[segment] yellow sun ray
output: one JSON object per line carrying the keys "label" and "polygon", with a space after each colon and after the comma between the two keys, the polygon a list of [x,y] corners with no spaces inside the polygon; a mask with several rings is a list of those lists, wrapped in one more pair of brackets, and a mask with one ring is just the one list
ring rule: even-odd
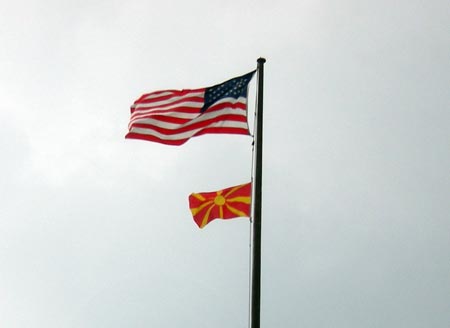
{"label": "yellow sun ray", "polygon": [[202,221],[200,228],[203,228],[208,222],[208,221],[210,214],[211,211],[215,205],[216,204],[214,204],[210,206],[205,214],[205,215]]}
{"label": "yellow sun ray", "polygon": [[236,215],[238,217],[247,217],[249,216],[245,213],[227,204],[225,204],[225,205],[229,211]]}
{"label": "yellow sun ray", "polygon": [[245,196],[241,196],[237,197],[228,199],[227,200],[228,203],[233,202],[239,202],[247,204],[250,204],[251,202],[251,197]]}
{"label": "yellow sun ray", "polygon": [[207,206],[211,204],[212,203],[214,202],[212,200],[204,203],[200,206],[196,208],[191,208],[191,212],[194,216]]}
{"label": "yellow sun ray", "polygon": [[192,193],[191,195],[201,201],[205,201],[206,200],[203,195],[196,193]]}
{"label": "yellow sun ray", "polygon": [[225,198],[229,196],[231,194],[245,186],[247,184],[241,184],[243,185],[236,186],[229,191],[229,192],[224,195]]}

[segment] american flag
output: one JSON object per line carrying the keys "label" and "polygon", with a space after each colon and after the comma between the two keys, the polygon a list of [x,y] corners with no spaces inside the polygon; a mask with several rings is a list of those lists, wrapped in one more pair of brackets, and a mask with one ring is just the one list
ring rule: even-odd
{"label": "american flag", "polygon": [[131,107],[131,117],[126,138],[135,139],[141,139],[171,145],[181,145],[192,137],[207,134],[234,134],[249,135],[247,116],[247,101],[248,85],[254,74],[253,71],[242,76],[234,78],[220,84],[210,87],[196,89],[170,90],[157,91],[142,95]]}

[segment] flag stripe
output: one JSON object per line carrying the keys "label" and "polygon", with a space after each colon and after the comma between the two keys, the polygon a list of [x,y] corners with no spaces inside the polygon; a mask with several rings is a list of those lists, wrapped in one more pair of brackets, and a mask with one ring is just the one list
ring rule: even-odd
{"label": "flag stripe", "polygon": [[[150,115],[132,116],[130,123],[131,127],[135,123],[145,123],[145,120],[150,118],[157,120],[165,121],[165,117],[169,122],[171,117],[177,118],[188,119],[197,121],[206,120],[212,118],[218,118],[220,115],[225,114],[238,115],[243,116],[246,121],[247,115],[246,110],[242,110],[242,104],[241,103],[237,104],[219,104],[214,106],[209,110],[203,114],[199,114],[199,111],[190,113],[183,111],[184,112],[173,111],[169,113],[155,113]],[[229,118],[225,117],[221,120]]]}
{"label": "flag stripe", "polygon": [[136,110],[137,109],[141,110],[143,109],[147,109],[164,108],[168,109],[172,108],[179,107],[180,104],[185,104],[186,106],[190,104],[196,105],[197,104],[203,104],[203,96],[199,97],[180,97],[172,98],[167,100],[163,100],[149,103],[147,102],[140,102],[137,104],[135,104],[133,108]]}
{"label": "flag stripe", "polygon": [[143,119],[136,122],[132,124],[131,128],[137,128],[160,129],[160,131],[165,131],[168,133],[179,132],[183,132],[189,129],[194,129],[200,127],[206,127],[210,124],[218,123],[222,122],[225,125],[228,121],[233,122],[242,122],[247,124],[246,116],[241,114],[242,115],[237,115],[233,113],[229,114],[215,113],[211,113],[211,115],[205,115],[193,120],[187,120],[182,118],[170,117],[165,117],[158,119],[157,117],[153,118]]}
{"label": "flag stripe", "polygon": [[205,88],[194,90],[183,90],[179,91],[175,90],[171,91],[162,91],[158,94],[154,93],[148,95],[144,95],[134,102],[134,103],[131,107],[132,109],[138,107],[145,107],[145,105],[151,106],[159,103],[163,104],[186,100],[191,98],[197,101],[203,101],[204,96]]}
{"label": "flag stripe", "polygon": [[201,129],[214,128],[241,128],[245,129],[248,127],[247,122],[242,122],[238,120],[229,120],[226,122],[217,122],[211,123],[210,121],[200,122],[196,124],[177,129],[172,129],[173,124],[169,123],[157,125],[143,124],[137,124],[133,126],[130,132],[141,133],[147,134],[153,131],[158,132],[156,133],[166,134],[170,136],[174,135],[178,135],[182,136],[182,134],[192,130],[192,131]]}
{"label": "flag stripe", "polygon": [[[154,109],[139,109],[139,111],[135,111],[131,116],[131,122],[139,118],[148,117],[155,115],[161,114],[165,116],[176,115],[180,112],[183,113],[189,113],[200,115],[199,110],[202,104],[196,103],[186,103],[181,106],[174,106],[170,108],[160,109],[162,108]],[[226,98],[222,101],[217,103],[209,108],[208,112],[216,111],[223,109],[235,109],[236,111],[241,110],[242,114],[246,114],[246,98],[239,98],[237,102],[235,102],[231,99]],[[196,116],[191,116],[194,118]]]}
{"label": "flag stripe", "polygon": [[[151,141],[159,140],[163,143],[163,141],[169,141],[169,144],[182,144],[192,137],[200,135],[209,133],[214,134],[224,133],[235,134],[246,134],[248,131],[248,127],[247,123],[239,122],[218,122],[211,124],[206,128],[201,128],[190,130],[180,133],[173,134],[161,133],[154,129],[135,128],[133,127],[126,137],[133,139],[139,139],[139,135],[144,139]],[[180,142],[175,142],[177,140]]]}
{"label": "flag stripe", "polygon": [[197,89],[174,90],[169,90],[157,91],[147,94],[145,94],[139,98],[136,102],[156,101],[160,99],[167,99],[177,97],[181,97],[185,96],[187,97],[192,96],[196,96],[203,97],[204,92],[206,88],[201,88]]}
{"label": "flag stripe", "polygon": [[174,114],[181,113],[185,113],[196,114],[198,115],[200,107],[200,105],[196,106],[177,106],[172,109],[162,109],[144,110],[140,110],[135,112],[131,115],[131,119],[135,119],[137,118],[155,115],[171,115],[173,112]]}

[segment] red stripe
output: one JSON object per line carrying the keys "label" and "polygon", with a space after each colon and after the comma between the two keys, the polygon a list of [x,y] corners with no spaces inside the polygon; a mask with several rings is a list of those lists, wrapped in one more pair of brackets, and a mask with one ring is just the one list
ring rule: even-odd
{"label": "red stripe", "polygon": [[169,145],[182,145],[192,137],[199,136],[206,133],[211,134],[223,134],[223,133],[239,135],[249,135],[248,130],[240,128],[211,128],[202,130],[191,137],[178,139],[173,140],[173,139],[169,140],[160,138],[152,135],[148,135],[130,132],[124,138],[130,139],[134,139],[151,141]]}
{"label": "red stripe", "polygon": [[162,110],[154,110],[150,112],[146,113],[142,113],[139,111],[136,112],[131,115],[131,120],[137,118],[150,118],[155,115],[155,116],[159,114],[167,116],[168,113],[181,113],[196,114],[200,113],[200,109],[195,107],[188,107],[182,106],[184,107],[178,107],[174,109],[166,110],[168,109]]}
{"label": "red stripe", "polygon": [[135,103],[149,103],[154,102],[167,100],[174,97],[184,97],[192,93],[193,94],[197,93],[202,92],[205,90],[203,89],[199,89],[197,90],[185,90],[172,92],[171,94],[166,95],[157,97],[153,97],[149,99],[146,98],[151,95],[149,95],[140,97]]}
{"label": "red stripe", "polygon": [[129,132],[125,137],[125,138],[130,139],[135,139],[151,141],[160,143],[168,145],[181,145],[185,143],[189,138],[173,140],[169,140],[161,139],[155,136],[151,135],[145,135]]}
{"label": "red stripe", "polygon": [[[137,105],[147,104],[150,106],[140,107],[141,108],[156,108],[161,106],[162,107],[168,107],[166,106],[177,104],[181,102],[191,101],[194,102],[198,102],[202,103],[204,98],[202,97],[196,96],[193,96],[189,97],[183,97],[175,100],[171,102],[167,102],[166,104],[160,104],[153,106],[150,105],[153,103],[159,102],[157,100],[153,100],[153,99],[146,101],[135,102],[134,104]],[[172,98],[174,97],[169,97]]]}
{"label": "red stripe", "polygon": [[172,89],[169,89],[165,90],[160,90],[148,93],[146,93],[139,97],[139,99],[153,95],[157,95],[158,94],[170,92],[173,93],[177,92],[180,90]]}
{"label": "red stripe", "polygon": [[223,102],[225,103],[220,103],[212,106],[208,108],[206,112],[210,112],[220,110],[226,108],[239,109],[246,110],[247,108],[247,104],[245,103],[235,102],[237,103],[227,102]]}
{"label": "red stripe", "polygon": [[[161,122],[168,123],[179,124],[181,125],[188,122],[193,120],[194,119],[185,118],[181,118],[168,116],[160,115],[154,115],[156,116],[152,116],[141,118],[143,119],[147,118],[148,119],[153,119]],[[132,127],[133,126],[141,125],[141,127],[150,126],[158,123],[150,124],[137,121],[138,122],[132,123]]]}
{"label": "red stripe", "polygon": [[[171,97],[175,95],[185,95],[191,93],[196,93],[205,91],[206,88],[199,88],[197,89],[192,89],[174,90],[176,89],[161,90],[145,94],[144,94],[135,101],[137,102],[141,101],[150,96],[152,96],[168,92],[172,93],[166,96]],[[165,96],[160,96],[163,97]]]}
{"label": "red stripe", "polygon": [[143,113],[139,112],[142,110],[143,111],[147,109],[143,108],[143,109],[140,108],[138,112],[135,113],[135,115],[151,115],[154,113],[158,114],[159,113],[165,114],[173,112],[188,113],[199,113],[200,107],[184,106],[180,106],[173,108],[169,109],[153,110],[147,113]]}
{"label": "red stripe", "polygon": [[250,135],[248,129],[241,128],[235,127],[210,127],[212,128],[207,128],[203,129],[194,135],[198,136],[206,134],[231,134],[246,135]]}

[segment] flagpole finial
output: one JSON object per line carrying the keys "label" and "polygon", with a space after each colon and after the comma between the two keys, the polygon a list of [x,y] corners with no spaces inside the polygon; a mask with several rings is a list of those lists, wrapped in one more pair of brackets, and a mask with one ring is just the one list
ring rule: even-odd
{"label": "flagpole finial", "polygon": [[262,64],[266,62],[266,59],[262,57],[261,57],[259,58],[258,58],[257,62]]}

